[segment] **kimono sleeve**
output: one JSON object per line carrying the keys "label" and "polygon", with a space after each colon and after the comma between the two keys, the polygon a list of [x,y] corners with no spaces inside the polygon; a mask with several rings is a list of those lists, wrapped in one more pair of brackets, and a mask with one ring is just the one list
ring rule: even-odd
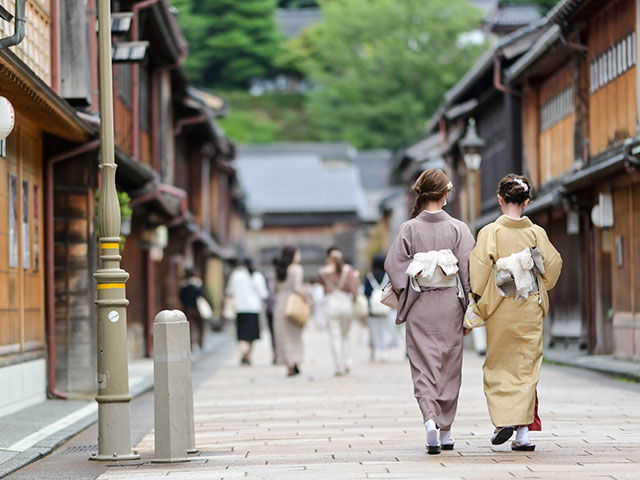
{"label": "kimono sleeve", "polygon": [[408,283],[408,277],[405,272],[412,260],[412,256],[410,244],[410,232],[407,222],[401,228],[398,234],[394,240],[387,254],[384,267],[394,291],[398,293],[405,289]]}
{"label": "kimono sleeve", "polygon": [[540,276],[545,289],[550,290],[554,287],[560,275],[562,267],[563,261],[560,254],[553,245],[549,239],[545,231],[542,227],[538,227],[536,233],[537,246],[542,256],[545,269],[545,273]]}
{"label": "kimono sleeve", "polygon": [[495,238],[493,234],[493,230],[486,227],[479,232],[477,244],[469,256],[469,274],[471,291],[475,294],[480,296],[484,293],[489,282],[493,280],[493,267],[496,257],[496,251]]}

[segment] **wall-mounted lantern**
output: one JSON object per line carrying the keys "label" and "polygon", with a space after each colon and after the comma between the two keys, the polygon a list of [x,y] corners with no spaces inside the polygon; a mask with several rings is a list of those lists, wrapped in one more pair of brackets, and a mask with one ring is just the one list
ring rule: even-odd
{"label": "wall-mounted lantern", "polygon": [[4,97],[0,96],[0,141],[5,140],[13,130],[15,123],[15,113],[12,105],[8,99]]}

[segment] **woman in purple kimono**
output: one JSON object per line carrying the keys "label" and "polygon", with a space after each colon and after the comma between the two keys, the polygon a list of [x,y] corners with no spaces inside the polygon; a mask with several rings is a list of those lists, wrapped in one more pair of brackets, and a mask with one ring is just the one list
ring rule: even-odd
{"label": "woman in purple kimono", "polygon": [[456,413],[461,379],[463,327],[463,318],[469,290],[468,256],[476,244],[466,224],[450,216],[442,210],[453,184],[441,170],[429,169],[422,173],[412,187],[417,196],[410,219],[403,224],[388,253],[385,268],[399,302],[396,323],[406,322],[406,340],[415,396],[423,416],[427,438],[426,447],[429,454],[438,454],[441,449],[452,450],[454,445],[450,430]]}

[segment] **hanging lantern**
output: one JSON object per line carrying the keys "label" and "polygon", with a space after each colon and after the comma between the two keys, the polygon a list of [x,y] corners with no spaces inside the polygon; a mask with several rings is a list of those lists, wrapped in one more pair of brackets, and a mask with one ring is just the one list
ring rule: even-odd
{"label": "hanging lantern", "polygon": [[0,96],[0,141],[6,139],[12,131],[14,127],[15,123],[15,113],[12,105],[7,98]]}

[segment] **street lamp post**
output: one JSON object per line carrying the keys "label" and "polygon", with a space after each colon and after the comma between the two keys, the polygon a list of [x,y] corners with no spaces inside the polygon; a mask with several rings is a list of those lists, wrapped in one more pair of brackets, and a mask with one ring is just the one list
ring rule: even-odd
{"label": "street lamp post", "polygon": [[[481,165],[481,157],[480,150],[485,144],[484,140],[478,136],[476,129],[476,123],[474,119],[470,117],[465,135],[461,140],[460,144],[462,151],[467,172],[467,191],[469,199],[469,218],[470,228],[474,238],[477,232],[476,221],[476,177]],[[472,331],[472,337],[475,351],[482,356],[486,353],[486,333],[484,329],[475,327]]]}
{"label": "street lamp post", "polygon": [[481,165],[481,157],[480,150],[485,144],[484,140],[478,136],[476,129],[476,124],[475,119],[470,118],[465,136],[461,139],[460,144],[463,151],[463,156],[467,173],[467,191],[469,199],[469,220],[471,231],[475,237],[476,232],[476,177]]}
{"label": "street lamp post", "polygon": [[114,128],[112,76],[111,17],[110,0],[98,0],[99,76],[101,131],[101,184],[98,217],[101,268],[93,275],[97,283],[98,336],[98,393],[96,397],[98,404],[98,452],[93,454],[91,460],[131,460],[140,458],[136,451],[131,452],[130,413],[130,399],[128,377],[126,310],[128,303],[125,293],[125,284],[130,275],[120,267],[120,230],[121,218],[115,183],[116,164],[114,158]]}

